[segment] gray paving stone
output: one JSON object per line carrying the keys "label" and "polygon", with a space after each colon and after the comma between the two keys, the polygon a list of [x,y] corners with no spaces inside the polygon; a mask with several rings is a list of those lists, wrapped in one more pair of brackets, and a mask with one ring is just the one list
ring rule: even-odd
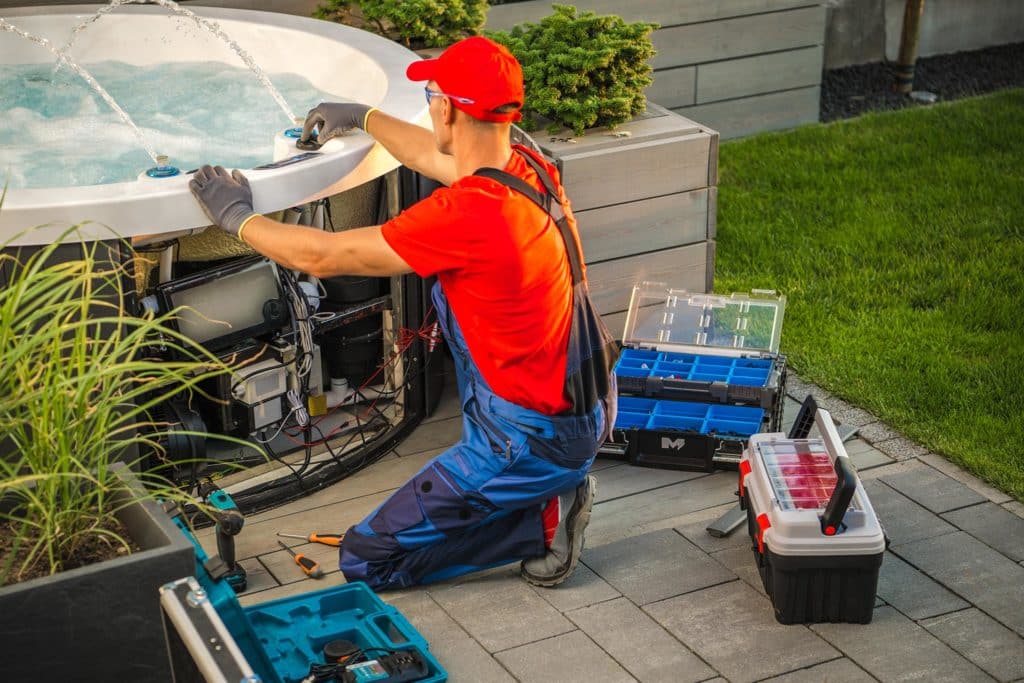
{"label": "gray paving stone", "polygon": [[569,632],[575,627],[559,612],[533,591],[518,575],[518,567],[473,578],[460,583],[430,590],[431,597],[487,650],[492,653]]}
{"label": "gray paving stone", "polygon": [[1024,560],[1024,520],[994,503],[986,503],[943,514],[942,517],[1015,561]]}
{"label": "gray paving stone", "polygon": [[819,402],[819,407],[828,411],[832,416],[834,420],[840,424],[858,427],[877,421],[877,418],[867,411],[852,405],[844,400],[834,396]]}
{"label": "gray paving stone", "polygon": [[592,472],[596,472],[613,467],[620,467],[631,466],[621,460],[597,456],[593,462],[589,471]]}
{"label": "gray paving stone", "polygon": [[431,652],[447,671],[450,681],[480,681],[513,683],[515,679],[476,641],[433,600],[426,590],[418,590],[384,594],[386,600],[396,607],[427,641]]}
{"label": "gray paving stone", "polygon": [[1024,640],[979,610],[972,608],[920,622],[923,627],[1000,681],[1010,681],[1024,676]]}
{"label": "gray paving stone", "polygon": [[241,560],[237,563],[246,571],[246,590],[244,594],[253,594],[270,589],[278,587],[280,584],[261,562],[256,558]]}
{"label": "gray paving stone", "polygon": [[[358,522],[388,497],[392,491],[388,490],[314,508],[288,507],[278,509],[276,517],[263,513],[247,519],[241,533],[236,536],[236,556],[241,559],[259,556],[280,550],[276,540],[283,540],[276,536],[278,531],[300,533],[318,532],[322,533],[343,532]],[[200,532],[204,546],[208,543],[215,547],[212,528]]]}
{"label": "gray paving stone", "polygon": [[840,656],[836,650],[802,625],[784,626],[775,621],[769,601],[742,582],[732,582],[648,605],[643,609],[705,661],[733,683],[745,683],[811,666]]}
{"label": "gray paving stone", "polygon": [[901,461],[893,459],[891,463],[874,467],[860,473],[860,478],[865,481],[878,479],[882,477],[897,473],[910,471],[920,466],[920,462],[916,459]]}
{"label": "gray paving stone", "polygon": [[881,480],[904,495],[933,512],[940,513],[983,502],[985,498],[965,485],[929,466],[922,464],[918,467],[904,473],[882,476]]}
{"label": "gray paving stone", "polygon": [[812,629],[842,651],[852,660],[881,681],[945,681],[961,683],[992,680],[988,675],[915,623],[891,607],[882,607],[875,610],[871,624],[812,624]]}
{"label": "gray paving stone", "polygon": [[521,683],[547,683],[554,681],[569,683],[592,683],[599,681],[611,683],[630,682],[636,680],[583,633],[579,630],[498,653],[496,657]]}
{"label": "gray paving stone", "polygon": [[808,394],[813,395],[818,400],[824,400],[832,396],[831,394],[815,384],[805,381],[790,372],[787,377],[787,394],[797,401],[801,403]]}
{"label": "gray paving stone", "polygon": [[641,682],[696,683],[717,675],[714,671],[639,608],[624,597],[565,614],[604,650]]}
{"label": "gray paving stone", "polygon": [[866,492],[880,522],[893,543],[904,543],[951,533],[957,530],[940,517],[917,504],[880,481],[868,480],[863,482]]}
{"label": "gray paving stone", "polygon": [[872,468],[890,464],[894,462],[892,458],[871,446],[864,441],[860,439],[855,438],[845,444],[848,455],[857,471],[861,472]]}
{"label": "gray paving stone", "polygon": [[873,444],[876,448],[898,460],[905,460],[922,456],[928,452],[926,448],[904,437],[898,437],[876,442]]}
{"label": "gray paving stone", "polygon": [[1003,508],[1019,517],[1024,518],[1024,504],[1018,501],[1014,500],[1008,502],[1001,505]]}
{"label": "gray paving stone", "polygon": [[641,605],[735,579],[736,576],[672,529],[666,529],[629,538],[613,543],[589,549],[583,556],[583,562],[598,575],[636,604]]}
{"label": "gray paving stone", "polygon": [[930,453],[920,458],[921,461],[928,465],[962,483],[994,503],[1002,504],[1013,500],[1011,496],[989,485],[940,455]]}
{"label": "gray paving stone", "polygon": [[587,546],[597,546],[651,531],[673,527],[679,518],[687,514],[735,501],[736,477],[735,472],[720,472],[643,493],[596,504],[586,534]]}
{"label": "gray paving stone", "polygon": [[969,604],[949,591],[945,587],[931,579],[925,574],[911,566],[892,553],[886,552],[879,573],[877,595],[911,619],[918,620],[968,608]]}
{"label": "gray paving stone", "polygon": [[842,658],[768,679],[764,683],[819,683],[823,682],[832,683],[870,683],[876,680],[849,659]]}
{"label": "gray paving stone", "polygon": [[729,548],[740,547],[749,548],[750,541],[745,522],[728,536],[722,537],[715,537],[707,532],[707,526],[735,508],[737,504],[728,504],[695,512],[685,516],[676,524],[675,529],[693,543],[706,552],[710,553]]}
{"label": "gray paving stone", "polygon": [[901,434],[881,421],[876,421],[860,426],[858,433],[864,439],[870,443],[874,443],[900,437]]}
{"label": "gray paving stone", "polygon": [[554,588],[533,587],[534,591],[560,612],[565,612],[610,600],[619,597],[620,593],[597,575],[581,562],[570,577],[566,581]]}
{"label": "gray paving stone", "polygon": [[412,434],[395,447],[395,452],[402,456],[449,447],[460,439],[462,427],[462,418],[457,416],[449,418],[423,423],[416,428]]}
{"label": "gray paving stone", "polygon": [[751,587],[761,594],[766,595],[749,541],[745,546],[730,548],[712,553],[711,557],[729,569]]}
{"label": "gray paving stone", "polygon": [[1024,635],[1024,574],[1024,568],[962,531],[947,535],[892,547],[893,551],[993,617],[1018,633]]}
{"label": "gray paving stone", "polygon": [[705,473],[668,470],[627,465],[612,467],[595,472],[598,482],[596,497],[596,502],[603,502],[656,489],[676,483],[695,479],[705,476]]}
{"label": "gray paving stone", "polygon": [[290,597],[307,594],[314,591],[318,591],[346,584],[345,576],[339,571],[335,571],[318,580],[307,579],[257,591],[249,591],[238,596],[240,604],[245,607]]}

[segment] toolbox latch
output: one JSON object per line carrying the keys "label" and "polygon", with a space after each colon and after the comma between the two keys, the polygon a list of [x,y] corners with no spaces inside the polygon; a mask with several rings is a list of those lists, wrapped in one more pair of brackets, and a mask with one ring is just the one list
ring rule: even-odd
{"label": "toolbox latch", "polygon": [[751,472],[750,460],[741,460],[739,464],[739,498],[745,498],[745,479]]}
{"label": "toolbox latch", "polygon": [[758,515],[756,519],[759,528],[757,534],[758,552],[763,555],[764,549],[764,534],[767,529],[771,527],[771,523],[766,512]]}

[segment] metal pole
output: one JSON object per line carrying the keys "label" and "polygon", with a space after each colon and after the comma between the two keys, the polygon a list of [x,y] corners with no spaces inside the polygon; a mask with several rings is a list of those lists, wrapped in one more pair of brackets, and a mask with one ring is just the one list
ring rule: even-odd
{"label": "metal pole", "polygon": [[910,93],[913,87],[919,39],[919,27],[924,8],[925,0],[906,0],[899,53],[896,65],[896,80],[893,87],[896,92],[903,93]]}

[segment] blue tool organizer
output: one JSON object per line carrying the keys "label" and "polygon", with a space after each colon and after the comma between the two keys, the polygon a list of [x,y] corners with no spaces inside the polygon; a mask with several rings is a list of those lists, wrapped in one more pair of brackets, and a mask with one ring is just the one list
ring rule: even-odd
{"label": "blue tool organizer", "polygon": [[618,400],[618,410],[615,429],[629,429],[687,431],[746,439],[759,431],[765,414],[765,409],[753,407],[660,400],[625,396],[620,396]]}
{"label": "blue tool organizer", "polygon": [[721,382],[738,386],[765,387],[775,364],[775,360],[653,351],[627,348],[623,350],[615,368],[621,390],[642,392],[648,378],[654,377],[705,382]]}

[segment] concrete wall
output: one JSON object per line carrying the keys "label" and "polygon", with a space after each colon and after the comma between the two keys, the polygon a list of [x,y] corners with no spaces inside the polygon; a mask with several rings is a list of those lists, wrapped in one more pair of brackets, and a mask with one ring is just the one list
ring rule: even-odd
{"label": "concrete wall", "polygon": [[[919,57],[978,49],[993,46],[1024,41],[1024,0],[926,0],[920,30]],[[904,0],[886,0],[886,55],[891,60],[895,60],[898,54],[904,7]]]}
{"label": "concrete wall", "polygon": [[[926,0],[920,31],[919,56],[925,57],[1024,41],[1024,0]],[[828,69],[885,60],[895,60],[898,54],[905,0],[828,0],[825,4],[828,10],[824,66]]]}

